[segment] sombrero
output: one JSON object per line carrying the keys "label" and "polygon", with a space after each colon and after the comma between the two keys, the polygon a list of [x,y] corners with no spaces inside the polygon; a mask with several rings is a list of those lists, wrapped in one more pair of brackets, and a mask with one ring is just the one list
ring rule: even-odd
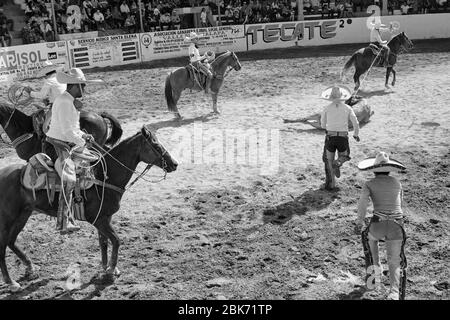
{"label": "sombrero", "polygon": [[333,101],[344,101],[348,99],[352,96],[350,89],[344,86],[340,85],[336,85],[329,87],[322,92],[320,98],[323,99]]}
{"label": "sombrero", "polygon": [[37,71],[35,76],[36,78],[40,78],[45,76],[52,72],[57,71],[62,71],[64,67],[63,65],[57,65],[47,60],[43,62],[43,67]]}
{"label": "sombrero", "polygon": [[185,41],[188,41],[189,42],[195,39],[198,40],[200,39],[200,37],[197,33],[193,32],[190,32],[189,36],[185,37]]}
{"label": "sombrero", "polygon": [[384,152],[379,152],[376,157],[368,158],[362,161],[358,164],[358,168],[363,171],[381,172],[385,172],[400,171],[406,170],[406,168],[403,164],[396,160],[390,159],[388,155]]}
{"label": "sombrero", "polygon": [[66,84],[104,84],[104,80],[88,80],[86,79],[84,74],[81,69],[77,68],[72,68],[67,72],[63,72],[61,71],[57,72],[56,78],[59,83]]}

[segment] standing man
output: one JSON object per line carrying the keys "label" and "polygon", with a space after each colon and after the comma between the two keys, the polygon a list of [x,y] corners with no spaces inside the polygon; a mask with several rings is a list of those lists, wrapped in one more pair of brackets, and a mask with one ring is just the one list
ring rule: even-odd
{"label": "standing man", "polygon": [[81,69],[75,68],[71,68],[68,73],[57,72],[56,79],[59,83],[67,84],[67,90],[56,98],[53,104],[50,127],[47,133],[47,141],[53,145],[58,157],[55,163],[55,168],[60,175],[62,188],[59,196],[57,216],[57,230],[64,234],[70,232],[79,230],[79,226],[75,225],[75,221],[72,210],[70,208],[72,193],[75,187],[76,179],[75,165],[71,158],[71,154],[75,149],[82,150],[85,146],[86,141],[93,141],[92,135],[86,134],[80,130],[79,118],[80,116],[81,103],[76,99],[82,97],[84,89],[87,83],[102,83],[99,80],[87,81]]}
{"label": "standing man", "polygon": [[[362,233],[362,240],[366,263],[366,283],[369,289],[375,289],[376,285],[381,283],[381,276],[382,272],[380,263],[378,242],[385,239],[389,269],[390,289],[387,299],[392,300],[403,300],[405,295],[406,275],[406,258],[404,252],[404,247],[406,239],[406,235],[403,226],[403,191],[401,183],[394,177],[389,176],[390,172],[405,170],[405,166],[396,160],[392,159],[384,152],[379,152],[375,158],[371,158],[361,161],[357,166],[361,170],[374,172],[375,177],[365,182],[363,187],[358,205],[358,217],[356,221],[356,232],[360,235],[363,227],[369,200],[369,197],[373,204],[373,215],[367,228]],[[375,279],[375,284],[371,282]]]}
{"label": "standing man", "polygon": [[[325,107],[321,115],[321,127],[326,130],[326,134],[323,155],[323,159],[325,166],[326,179],[324,188],[328,190],[336,189],[335,175],[338,179],[340,176],[340,168],[343,163],[350,160],[350,150],[348,138],[349,122],[352,123],[354,130],[353,136],[356,141],[360,141],[359,134],[359,123],[352,108],[343,102],[351,97],[350,90],[344,86],[336,85],[326,89],[321,95],[322,99],[331,101],[331,103]],[[335,160],[335,154],[338,150],[338,158]]]}
{"label": "standing man", "polygon": [[391,22],[390,27],[390,29],[384,27],[386,27],[383,23],[382,25],[380,20],[376,20],[371,29],[370,36],[370,42],[378,47],[382,51],[383,57],[383,64],[384,68],[389,66],[389,61],[390,49],[387,45],[388,41],[382,39],[381,34],[382,31],[388,31],[392,33],[393,31],[393,26]]}

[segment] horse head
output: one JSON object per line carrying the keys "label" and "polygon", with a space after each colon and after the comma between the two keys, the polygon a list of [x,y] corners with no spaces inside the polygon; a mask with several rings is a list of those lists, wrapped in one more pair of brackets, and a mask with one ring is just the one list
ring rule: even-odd
{"label": "horse head", "polygon": [[214,68],[215,70],[220,72],[220,71],[224,72],[228,67],[237,71],[241,70],[241,65],[235,53],[230,51],[227,51],[216,58],[211,64]]}
{"label": "horse head", "polygon": [[406,32],[402,32],[395,37],[396,38],[399,40],[400,46],[403,50],[408,51],[414,47],[412,46],[414,46],[412,42],[407,36],[405,33]]}
{"label": "horse head", "polygon": [[238,71],[242,68],[239,60],[234,52],[231,52],[232,61],[234,61],[229,65],[236,71]]}
{"label": "horse head", "polygon": [[159,141],[154,133],[144,126],[142,127],[141,133],[144,139],[144,144],[141,150],[140,155],[140,160],[150,165],[155,165],[161,168],[166,172],[171,172],[175,171],[178,165],[177,161],[172,157],[166,149]]}

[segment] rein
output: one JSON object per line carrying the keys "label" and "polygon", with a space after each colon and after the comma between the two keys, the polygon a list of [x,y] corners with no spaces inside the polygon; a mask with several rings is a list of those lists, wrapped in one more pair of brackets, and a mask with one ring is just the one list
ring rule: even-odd
{"label": "rein", "polygon": [[164,159],[164,155],[165,155],[167,151],[166,151],[162,154],[157,151],[153,146],[147,139],[148,138],[144,137],[146,141],[152,148],[155,152],[159,154],[163,164],[164,175],[161,179],[157,181],[153,181],[149,180],[144,177],[148,172],[150,169],[154,164],[147,164],[146,168],[140,173],[135,170],[131,169],[125,165],[119,160],[117,159],[110,153],[117,145],[108,151],[102,148],[99,144],[94,141],[93,142],[96,148],[103,152],[102,157],[104,158],[106,154],[107,155],[108,155],[115,161],[123,167],[129,171],[133,173],[138,175],[129,185],[127,188],[123,189],[122,188],[123,192],[127,190],[133,185],[140,179],[141,179],[147,182],[154,183],[158,183],[166,179],[167,173],[166,169],[167,165],[166,161]]}

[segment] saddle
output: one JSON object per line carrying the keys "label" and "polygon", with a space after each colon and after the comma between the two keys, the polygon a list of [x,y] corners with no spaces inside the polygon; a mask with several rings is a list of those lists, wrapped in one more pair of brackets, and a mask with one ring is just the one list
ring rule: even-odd
{"label": "saddle", "polygon": [[376,62],[375,60],[374,65],[380,66],[383,67],[385,63],[385,58],[383,52],[385,49],[382,47],[372,43],[370,43],[368,47],[368,49],[370,49],[375,57],[377,57]]}
{"label": "saddle", "polygon": [[198,67],[198,63],[189,63],[186,67],[189,73],[189,75],[193,80],[194,78],[194,85],[193,89],[203,90],[205,89],[208,75],[207,74],[199,65]]}
{"label": "saddle", "polygon": [[[46,190],[49,204],[52,205],[56,192],[61,192],[61,179],[60,174],[62,169],[55,165],[49,156],[43,153],[38,153],[30,158],[26,166],[22,169],[21,184],[27,189],[32,190],[34,199],[36,200],[36,190]],[[89,189],[94,185],[96,181],[93,170],[88,166],[92,162],[98,160],[98,157],[90,153],[85,153],[74,152],[71,157],[75,164],[76,180],[74,194],[71,205],[74,209],[76,219],[85,221],[84,212],[84,202],[80,191]]]}

